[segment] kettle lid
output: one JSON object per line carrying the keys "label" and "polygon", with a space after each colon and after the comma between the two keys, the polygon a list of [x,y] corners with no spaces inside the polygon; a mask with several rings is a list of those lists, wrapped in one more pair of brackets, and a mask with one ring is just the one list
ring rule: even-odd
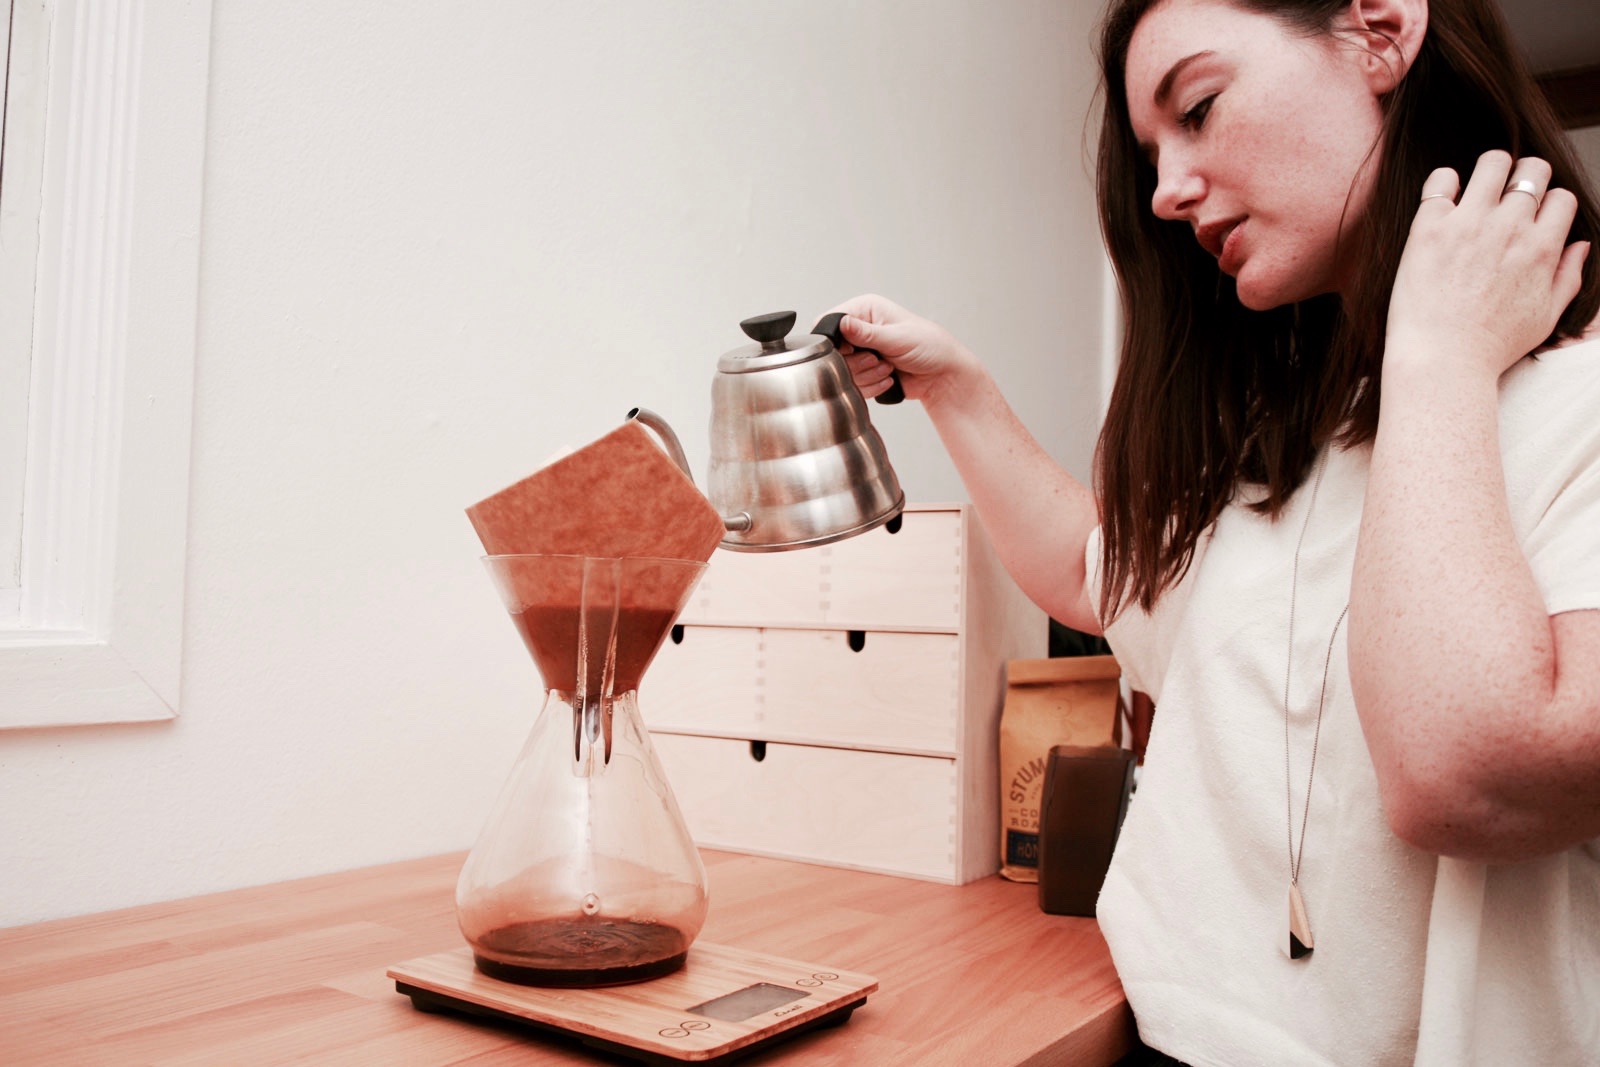
{"label": "kettle lid", "polygon": [[755,316],[741,321],[739,326],[754,343],[743,345],[726,353],[718,361],[718,371],[725,373],[743,373],[792,365],[823,357],[835,351],[833,343],[825,337],[817,334],[800,334],[791,340],[788,336],[796,320],[796,312],[784,311]]}

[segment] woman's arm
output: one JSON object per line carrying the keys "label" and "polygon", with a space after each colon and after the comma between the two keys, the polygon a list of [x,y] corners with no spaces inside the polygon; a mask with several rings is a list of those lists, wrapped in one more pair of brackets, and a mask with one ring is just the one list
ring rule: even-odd
{"label": "woman's arm", "polygon": [[922,401],[958,471],[1006,569],[1028,596],[1052,617],[1076,629],[1097,635],[1102,629],[1085,591],[1087,538],[1099,521],[1092,492],[1058,465],[1021,423],[982,364],[946,331],[876,296],[855,299],[837,309],[848,313],[840,326],[848,342],[846,357],[865,395],[872,396],[888,387],[889,365],[854,348],[876,350],[898,370],[907,397]]}
{"label": "woman's arm", "polygon": [[1600,834],[1600,611],[1583,611],[1550,617],[1512,529],[1500,461],[1496,381],[1439,374],[1407,382],[1408,371],[1385,372],[1382,420],[1374,450],[1352,590],[1350,655],[1358,712],[1373,756],[1391,825],[1402,838],[1429,851],[1490,861],[1515,861],[1555,851]]}
{"label": "woman's arm", "polygon": [[[1423,202],[1396,282],[1382,382],[1382,406],[1358,544],[1351,598],[1350,668],[1358,713],[1375,764],[1388,820],[1401,838],[1428,851],[1492,862],[1516,861],[1551,853],[1600,834],[1600,611],[1550,616],[1513,529],[1502,468],[1498,421],[1498,378],[1511,363],[1541,342],[1576,291],[1585,246],[1563,246],[1576,204],[1569,193],[1552,189],[1540,204],[1521,194],[1501,194],[1511,170],[1510,156],[1494,152],[1482,159],[1458,205],[1441,198]],[[1427,191],[1453,194],[1459,181],[1447,170],[1430,177]],[[1538,171],[1538,161],[1523,160],[1517,177]]]}

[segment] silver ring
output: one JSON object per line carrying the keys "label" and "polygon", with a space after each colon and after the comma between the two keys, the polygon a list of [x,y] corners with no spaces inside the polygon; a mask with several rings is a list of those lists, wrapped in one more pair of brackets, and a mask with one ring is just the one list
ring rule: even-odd
{"label": "silver ring", "polygon": [[1450,194],[1440,193],[1434,193],[1432,194],[1427,194],[1421,197],[1421,202],[1425,202],[1432,199],[1441,198],[1454,200]]}
{"label": "silver ring", "polygon": [[1532,197],[1536,204],[1542,202],[1537,183],[1527,179],[1521,179],[1509,184],[1504,191],[1508,194],[1513,192],[1524,193]]}

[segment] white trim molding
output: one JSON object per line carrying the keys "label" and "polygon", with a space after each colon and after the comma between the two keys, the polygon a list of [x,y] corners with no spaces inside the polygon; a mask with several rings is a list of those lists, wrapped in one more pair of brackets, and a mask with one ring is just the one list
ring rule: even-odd
{"label": "white trim molding", "polygon": [[53,21],[21,559],[21,593],[15,617],[0,620],[0,728],[159,720],[175,716],[179,702],[206,95],[209,66],[210,0],[55,0]]}

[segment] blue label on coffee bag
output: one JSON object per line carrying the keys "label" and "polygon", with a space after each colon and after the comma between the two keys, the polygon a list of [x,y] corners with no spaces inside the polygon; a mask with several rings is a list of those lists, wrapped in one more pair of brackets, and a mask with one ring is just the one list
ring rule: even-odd
{"label": "blue label on coffee bag", "polygon": [[1039,834],[1030,833],[1007,829],[1006,834],[1006,864],[1011,866],[1030,867],[1038,867]]}

